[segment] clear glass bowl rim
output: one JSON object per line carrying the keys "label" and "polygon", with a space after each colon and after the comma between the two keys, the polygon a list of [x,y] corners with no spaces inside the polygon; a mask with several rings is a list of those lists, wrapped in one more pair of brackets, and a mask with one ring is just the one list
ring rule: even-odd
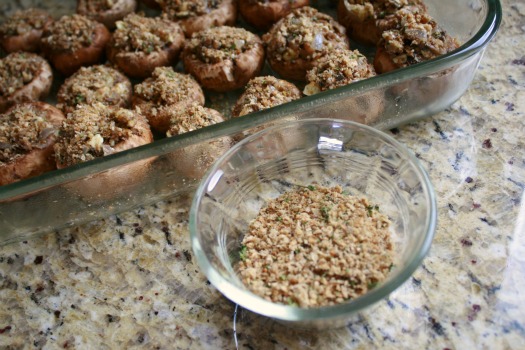
{"label": "clear glass bowl rim", "polygon": [[485,20],[473,37],[456,50],[441,57],[412,66],[400,69],[333,90],[327,91],[279,106],[253,113],[249,118],[233,118],[222,123],[213,125],[174,137],[158,140],[152,143],[63,169],[51,171],[42,175],[6,185],[0,187],[0,201],[14,197],[31,193],[72,181],[118,166],[151,157],[159,156],[190,145],[208,141],[215,138],[231,135],[241,131],[250,129],[290,114],[297,111],[298,107],[303,110],[320,99],[326,104],[343,96],[351,96],[417,77],[426,75],[452,66],[480,51],[487,45],[496,33],[502,20],[502,10],[500,0],[484,0],[488,8]]}
{"label": "clear glass bowl rim", "polygon": [[[251,135],[237,144],[220,157],[208,171],[199,185],[192,202],[189,219],[190,238],[194,254],[201,269],[211,283],[225,296],[233,302],[256,313],[284,321],[312,321],[344,317],[357,312],[377,302],[391,293],[407,280],[419,266],[429,250],[433,239],[437,223],[437,206],[435,194],[429,176],[416,157],[404,145],[385,133],[372,127],[346,120],[319,118],[312,118],[275,125]],[[273,303],[253,294],[230,283],[213,268],[203,251],[197,236],[198,208],[201,201],[206,192],[211,174],[215,173],[220,163],[227,159],[238,148],[263,134],[267,134],[278,128],[292,127],[297,128],[299,124],[320,124],[345,124],[372,134],[392,145],[412,163],[421,180],[423,191],[427,196],[427,211],[425,236],[419,250],[403,270],[395,271],[397,275],[364,295],[349,302],[337,305],[309,309]]]}

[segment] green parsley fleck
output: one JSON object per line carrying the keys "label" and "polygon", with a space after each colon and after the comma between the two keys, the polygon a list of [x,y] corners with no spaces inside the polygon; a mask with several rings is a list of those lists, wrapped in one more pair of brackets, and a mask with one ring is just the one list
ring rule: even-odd
{"label": "green parsley fleck", "polygon": [[79,94],[74,97],[75,104],[81,104],[85,102],[86,102],[86,100],[85,96],[84,96],[80,94]]}
{"label": "green parsley fleck", "polygon": [[379,211],[379,206],[377,205],[374,206],[370,205],[366,207],[366,208],[368,212],[368,216],[371,217],[373,213],[373,210]]}
{"label": "green parsley fleck", "polygon": [[239,256],[242,261],[245,261],[247,258],[247,247],[244,245],[242,245],[240,250],[239,252]]}
{"label": "green parsley fleck", "polygon": [[329,221],[329,212],[331,208],[324,206],[320,209],[323,217],[328,224]]}
{"label": "green parsley fleck", "polygon": [[390,273],[391,270],[392,272],[392,269],[396,266],[392,263],[391,263],[388,269]]}

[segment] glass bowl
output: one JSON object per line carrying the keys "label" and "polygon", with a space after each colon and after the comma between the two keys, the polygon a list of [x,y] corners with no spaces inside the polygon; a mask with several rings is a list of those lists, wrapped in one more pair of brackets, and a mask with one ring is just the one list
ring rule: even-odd
{"label": "glass bowl", "polygon": [[[295,326],[321,328],[341,326],[352,320],[356,314],[385,297],[406,281],[420,264],[431,245],[436,225],[437,212],[434,192],[428,176],[413,154],[401,144],[379,130],[350,121],[315,118],[276,125],[250,136],[234,146],[217,160],[198,187],[192,203],[189,226],[192,246],[199,265],[211,283],[230,300],[251,311]],[[250,223],[267,201],[297,186],[309,186],[314,183],[328,187],[338,185],[349,194],[362,195],[380,206],[381,212],[389,217],[394,248],[394,266],[386,279],[369,292],[355,299],[338,305],[314,308],[302,308],[270,302],[252,293],[243,285],[235,268],[241,246],[241,241]]]}
{"label": "glass bowl", "polygon": [[[93,220],[176,196],[183,192],[194,191],[202,176],[187,176],[179,169],[176,154],[194,154],[188,151],[197,145],[204,148],[221,138],[237,138],[274,123],[289,119],[301,120],[313,117],[352,120],[381,129],[388,129],[415,120],[428,117],[448,107],[468,90],[487,45],[496,33],[502,17],[500,0],[425,0],[430,13],[461,45],[458,49],[432,60],[367,79],[336,89],[327,91],[239,118],[232,118],[225,122],[171,138],[156,139],[153,143],[130,150],[0,187],[0,245],[27,239],[34,235]],[[75,3],[55,0],[32,0],[22,1],[8,0],[0,2],[0,23],[8,15],[25,6],[43,7],[57,16],[73,12]],[[141,176],[131,176],[110,189],[99,186],[99,193],[86,197],[71,188],[96,188],[100,177],[119,172],[119,168],[133,168],[148,163],[148,168],[140,171]],[[207,94],[207,106],[220,110],[227,117],[241,90],[226,94]],[[319,9],[333,15],[336,3],[332,0],[319,0],[312,4]],[[363,48],[363,52],[371,59],[374,51]],[[194,159],[184,159],[183,163],[191,163]],[[54,92],[60,84],[55,82]],[[266,68],[265,73],[273,73]],[[354,48],[362,48],[352,44]]]}

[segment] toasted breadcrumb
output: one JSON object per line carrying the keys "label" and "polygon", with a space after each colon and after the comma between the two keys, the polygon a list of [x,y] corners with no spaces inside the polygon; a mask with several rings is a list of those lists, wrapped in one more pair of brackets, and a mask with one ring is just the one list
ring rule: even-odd
{"label": "toasted breadcrumb", "polygon": [[353,82],[372,77],[376,75],[375,70],[371,64],[367,61],[366,57],[357,50],[334,50],[318,60],[313,68],[307,72],[307,80],[309,83],[304,90],[305,95],[310,95],[349,84]]}
{"label": "toasted breadcrumb", "polygon": [[312,185],[287,192],[273,200],[269,201],[252,223],[242,241],[241,260],[237,266],[243,281],[248,288],[256,294],[268,300],[279,303],[295,305],[306,308],[338,304],[364,294],[385,279],[392,266],[393,258],[393,247],[389,230],[390,220],[378,211],[378,207],[370,204],[366,198],[344,194],[339,186],[329,188],[316,185]]}
{"label": "toasted breadcrumb", "polygon": [[12,108],[7,112],[0,115],[0,163],[10,163],[18,157],[28,154],[34,149],[41,149],[46,147],[55,137],[58,133],[58,128],[48,121],[48,110],[36,107],[36,105],[29,103],[24,104],[20,104]]}

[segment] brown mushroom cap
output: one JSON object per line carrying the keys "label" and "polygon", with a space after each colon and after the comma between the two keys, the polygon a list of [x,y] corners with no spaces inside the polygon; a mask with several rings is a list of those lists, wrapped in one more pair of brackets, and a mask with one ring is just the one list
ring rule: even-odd
{"label": "brown mushroom cap", "polygon": [[137,0],[118,0],[110,2],[111,1],[83,0],[77,0],[77,13],[104,24],[109,29],[114,29],[116,21],[123,19],[128,14],[135,12],[137,5]]}
{"label": "brown mushroom cap", "polygon": [[134,86],[134,93],[132,99],[132,103],[133,107],[138,107],[147,118],[152,128],[162,133],[166,132],[170,124],[170,115],[166,111],[166,107],[185,105],[196,103],[203,106],[205,102],[204,94],[200,86],[191,75],[175,72],[172,67],[157,67],[150,78],[148,78],[143,82]]}
{"label": "brown mushroom cap", "polygon": [[178,24],[162,18],[153,18],[145,17],[135,14],[130,14],[116,24],[117,28],[107,48],[107,55],[109,60],[128,76],[136,78],[145,78],[151,75],[156,67],[173,65],[177,61],[184,42],[184,35],[181,28]]}
{"label": "brown mushroom cap", "polygon": [[223,26],[231,26],[235,24],[237,17],[237,0],[164,0],[159,2],[164,15],[168,18],[180,24],[187,38],[189,38],[195,33],[212,27]]}
{"label": "brown mushroom cap", "polygon": [[8,53],[17,51],[34,52],[38,51],[40,48],[40,40],[45,26],[53,22],[53,19],[46,10],[30,8],[22,11],[18,11],[4,22],[0,27],[0,46]]}
{"label": "brown mushroom cap", "polygon": [[45,98],[48,94],[52,85],[53,79],[53,73],[51,67],[47,61],[37,54],[21,52],[14,52],[0,60],[0,113],[17,103],[40,100]]}
{"label": "brown mushroom cap", "polygon": [[267,1],[249,0],[239,0],[239,11],[242,16],[248,23],[261,30],[267,30],[276,22],[290,13],[294,9],[309,5],[309,0],[271,0]]}
{"label": "brown mushroom cap", "polygon": [[349,43],[346,33],[345,28],[328,15],[320,12],[310,6],[305,6],[293,11],[288,15],[277,22],[263,37],[267,50],[268,61],[272,69],[285,79],[304,81],[307,71],[312,68],[316,60],[332,50],[349,48]]}
{"label": "brown mushroom cap", "polygon": [[86,66],[98,63],[102,59],[106,45],[110,38],[110,34],[107,28],[103,24],[89,19],[83,16],[77,14],[70,16],[64,16],[59,20],[53,23],[44,30],[41,42],[42,50],[56,69],[63,74],[67,76],[72,74],[82,66]]}
{"label": "brown mushroom cap", "polygon": [[4,185],[35,176],[56,168],[53,148],[59,128],[65,118],[61,111],[54,107],[42,102],[29,102],[16,105],[0,116],[0,185]]}
{"label": "brown mushroom cap", "polygon": [[256,35],[241,28],[222,26],[208,29],[197,33],[187,43],[183,52],[183,59],[185,70],[194,76],[205,89],[221,92],[234,90],[242,87],[252,78],[259,74],[264,64],[264,49],[261,39]]}

